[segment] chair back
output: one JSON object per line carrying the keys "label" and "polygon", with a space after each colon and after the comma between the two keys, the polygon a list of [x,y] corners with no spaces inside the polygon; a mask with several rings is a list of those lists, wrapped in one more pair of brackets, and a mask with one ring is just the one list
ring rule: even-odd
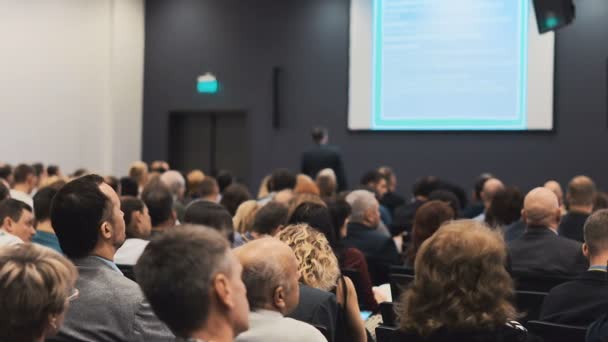
{"label": "chair back", "polygon": [[520,319],[523,322],[540,319],[541,310],[543,302],[547,294],[543,292],[527,291],[516,291],[516,307],[518,311],[526,315]]}
{"label": "chair back", "polygon": [[383,322],[383,326],[384,325],[392,327],[396,326],[396,314],[394,310],[394,303],[390,302],[383,302],[379,304],[379,307]]}
{"label": "chair back", "polygon": [[526,326],[529,332],[532,334],[542,338],[545,342],[584,342],[586,337],[587,328],[585,327],[565,325],[533,320],[527,322]]}
{"label": "chair back", "polygon": [[401,294],[414,280],[414,276],[405,274],[390,274],[389,277],[391,292],[393,302],[398,302]]}
{"label": "chair back", "polygon": [[376,327],[376,342],[389,342],[394,340],[393,337],[396,333],[397,332],[397,328],[395,327],[391,327],[383,325],[379,325],[381,326]]}
{"label": "chair back", "polygon": [[136,281],[134,271],[134,266],[132,265],[117,265],[117,266],[124,276],[134,281]]}

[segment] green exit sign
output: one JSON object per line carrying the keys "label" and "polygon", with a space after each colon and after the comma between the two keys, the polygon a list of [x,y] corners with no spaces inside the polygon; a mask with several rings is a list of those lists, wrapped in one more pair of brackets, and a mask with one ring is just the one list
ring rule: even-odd
{"label": "green exit sign", "polygon": [[207,73],[202,75],[197,78],[197,92],[205,94],[216,94],[219,90],[219,83],[215,76],[211,73]]}

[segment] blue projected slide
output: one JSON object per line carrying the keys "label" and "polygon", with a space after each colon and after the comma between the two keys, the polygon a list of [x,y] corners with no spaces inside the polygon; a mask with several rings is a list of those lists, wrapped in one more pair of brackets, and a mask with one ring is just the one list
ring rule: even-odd
{"label": "blue projected slide", "polygon": [[[533,13],[528,0],[353,0],[351,11],[351,71],[349,127],[353,129],[392,130],[505,130],[552,129],[553,65],[553,37],[539,36],[532,21]],[[529,73],[529,66],[535,66],[534,74]]]}

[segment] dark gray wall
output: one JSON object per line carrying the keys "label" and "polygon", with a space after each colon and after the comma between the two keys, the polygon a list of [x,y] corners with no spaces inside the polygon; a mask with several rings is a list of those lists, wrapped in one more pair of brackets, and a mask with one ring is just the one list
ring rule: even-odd
{"label": "dark gray wall", "polygon": [[[264,174],[277,167],[299,168],[299,152],[310,146],[309,129],[318,123],[330,129],[332,142],[342,147],[350,184],[356,182],[365,170],[384,164],[393,166],[398,173],[402,191],[406,191],[417,176],[432,174],[469,186],[474,176],[482,171],[492,171],[509,183],[528,188],[554,177],[564,185],[573,174],[585,173],[596,179],[600,186],[608,187],[608,164],[605,160],[608,152],[606,69],[608,54],[608,0],[587,0],[578,2],[578,16],[574,24],[558,33],[556,45],[555,133],[423,133],[401,132],[348,132],[347,127],[349,0],[146,0],[146,30],[143,149],[144,160],[167,157],[168,113],[175,110],[247,110],[251,133],[247,141],[234,136],[234,144],[250,145],[252,156],[250,183],[255,186]],[[273,65],[283,68],[281,93],[283,127],[276,131],[271,128],[271,72]],[[210,97],[195,92],[196,77],[206,71],[215,73],[223,87],[219,94]]]}

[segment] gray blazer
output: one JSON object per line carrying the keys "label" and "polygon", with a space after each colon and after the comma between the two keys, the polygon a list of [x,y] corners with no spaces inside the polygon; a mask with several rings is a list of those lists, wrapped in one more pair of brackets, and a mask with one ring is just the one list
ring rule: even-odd
{"label": "gray blazer", "polygon": [[88,342],[143,341],[173,341],[174,337],[169,330],[154,314],[151,307],[145,299],[138,285],[124,276],[112,267],[111,263],[95,257],[86,257],[82,259],[72,260],[77,267],[79,274],[76,286],[80,293],[78,298],[71,302],[66,314],[65,320],[59,332],[56,336],[48,338],[47,341],[84,341]]}

